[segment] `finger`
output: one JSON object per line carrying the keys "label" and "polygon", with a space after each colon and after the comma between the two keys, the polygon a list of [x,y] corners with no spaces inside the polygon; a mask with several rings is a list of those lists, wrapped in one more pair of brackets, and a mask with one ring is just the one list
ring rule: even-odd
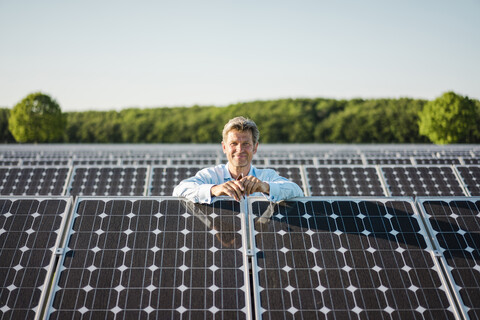
{"label": "finger", "polygon": [[250,194],[254,193],[255,182],[253,181],[246,181],[245,184],[245,193],[246,195],[250,195]]}
{"label": "finger", "polygon": [[[230,196],[234,198],[235,200],[240,201],[240,200],[243,196],[243,190],[241,190],[240,191],[240,187],[237,183],[233,182],[235,183],[228,183],[226,186]],[[242,188],[243,189],[243,183],[241,186]]]}

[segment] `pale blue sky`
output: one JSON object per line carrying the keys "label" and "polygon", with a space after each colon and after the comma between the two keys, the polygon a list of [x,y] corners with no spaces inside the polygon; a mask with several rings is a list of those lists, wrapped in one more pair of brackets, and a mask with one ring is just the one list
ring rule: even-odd
{"label": "pale blue sky", "polygon": [[0,0],[0,106],[11,107],[31,92],[42,91],[56,99],[64,111],[97,109],[104,110],[140,107],[210,105],[224,106],[232,103],[266,99],[309,97],[344,98],[390,98],[407,97],[433,99],[450,90],[476,99],[480,96],[480,0],[422,0],[308,1],[304,0],[278,1],[249,0],[129,1]]}

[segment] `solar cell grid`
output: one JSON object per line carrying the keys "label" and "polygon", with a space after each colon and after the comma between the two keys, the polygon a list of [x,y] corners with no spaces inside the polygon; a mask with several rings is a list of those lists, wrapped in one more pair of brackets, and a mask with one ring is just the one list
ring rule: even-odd
{"label": "solar cell grid", "polygon": [[230,200],[219,201],[210,206],[198,205],[175,199],[86,199],[79,198],[70,234],[67,240],[66,252],[61,263],[49,314],[49,319],[81,318],[122,318],[149,319],[154,318],[183,319],[246,319],[248,315],[249,288],[246,284],[243,226],[244,222],[238,203]]}
{"label": "solar cell grid", "polygon": [[21,161],[21,165],[28,166],[65,166],[70,164],[70,160],[68,159],[26,159]]}
{"label": "solar cell grid", "polygon": [[360,158],[317,158],[316,161],[318,165],[362,165],[364,161]]}
{"label": "solar cell grid", "polygon": [[304,164],[313,165],[314,163],[314,159],[300,158],[291,159],[287,158],[268,158],[268,164],[271,165],[306,165]]}
{"label": "solar cell grid", "polygon": [[462,158],[464,164],[468,165],[472,164],[476,165],[474,164],[480,164],[480,159],[479,157],[475,157],[469,158],[466,157]]}
{"label": "solar cell grid", "polygon": [[99,158],[77,158],[72,160],[73,167],[74,166],[82,166],[89,165],[87,166],[102,165],[118,165],[119,163],[119,159]]}
{"label": "solar cell grid", "polygon": [[381,157],[377,158],[367,158],[366,160],[368,165],[373,165],[392,164],[407,165],[411,165],[412,163],[411,159],[409,158],[384,158]]}
{"label": "solar cell grid", "polygon": [[456,166],[462,180],[470,196],[480,196],[480,166],[474,166]]}
{"label": "solar cell grid", "polygon": [[422,210],[426,216],[429,223],[431,232],[436,241],[436,244],[443,255],[447,269],[453,282],[453,286],[458,294],[462,306],[465,314],[471,319],[480,319],[480,262],[480,198],[461,198],[460,197],[447,199],[429,198],[420,198],[419,201]]}
{"label": "solar cell grid", "polygon": [[306,176],[310,196],[384,196],[385,192],[375,166],[305,166]]}
{"label": "solar cell grid", "polygon": [[0,197],[0,319],[33,319],[40,308],[47,286],[46,282],[53,266],[52,257],[58,241],[63,219],[70,205],[69,199],[63,198],[32,198]]}
{"label": "solar cell grid", "polygon": [[435,166],[381,166],[380,168],[385,180],[389,192],[391,196],[463,196],[465,195],[461,182],[457,178],[451,166]]}
{"label": "solar cell grid", "polygon": [[21,163],[21,159],[11,158],[13,159],[4,159],[0,160],[0,166],[15,166],[20,164]]}
{"label": "solar cell grid", "polygon": [[431,158],[414,158],[415,163],[419,165],[426,165],[431,164],[435,165],[450,164],[455,165],[460,164],[460,159],[458,158],[435,158],[429,157]]}
{"label": "solar cell grid", "polygon": [[217,164],[219,159],[215,158],[188,158],[190,159],[172,158],[174,159],[170,159],[170,164],[173,165],[185,165],[206,166],[212,166]]}
{"label": "solar cell grid", "polygon": [[76,196],[89,195],[114,195],[137,196],[146,194],[147,173],[148,167],[144,166],[76,166],[74,168],[67,194]]}
{"label": "solar cell grid", "polygon": [[258,288],[256,299],[257,318],[268,319],[316,318],[339,319],[354,318],[367,319],[424,319],[428,318],[455,319],[455,311],[450,302],[448,290],[443,284],[442,274],[431,254],[431,247],[418,216],[410,201],[385,199],[363,201],[339,200],[317,200],[289,202],[272,207],[265,201],[251,199],[250,203],[253,214],[251,223],[255,227],[251,238],[256,247],[254,263],[255,284]]}
{"label": "solar cell grid", "polygon": [[0,167],[0,195],[63,195],[64,193],[70,169],[69,167],[59,167],[37,166],[27,167],[29,166],[17,166],[13,167]]}
{"label": "solar cell grid", "polygon": [[173,192],[174,187],[179,184],[182,180],[194,176],[203,167],[183,166],[178,166],[174,167],[168,166],[153,166],[152,169],[151,179],[149,189],[149,195],[156,196],[171,196]]}
{"label": "solar cell grid", "polygon": [[162,158],[157,158],[153,159],[121,159],[121,164],[124,165],[167,165],[168,163],[168,159]]}

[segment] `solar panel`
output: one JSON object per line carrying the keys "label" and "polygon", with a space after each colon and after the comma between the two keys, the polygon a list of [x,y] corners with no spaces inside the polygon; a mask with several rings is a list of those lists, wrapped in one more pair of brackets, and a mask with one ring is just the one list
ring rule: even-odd
{"label": "solar panel", "polygon": [[13,167],[0,167],[0,195],[62,195],[64,194],[70,170],[70,167],[59,167],[37,166],[30,167],[26,166],[17,166]]}
{"label": "solar panel", "polygon": [[461,183],[457,178],[451,166],[381,166],[381,173],[382,171],[390,196],[464,196],[465,194]]}
{"label": "solar panel", "polygon": [[87,166],[100,165],[118,165],[119,163],[119,159],[98,158],[90,158],[78,159],[79,158],[72,160],[72,164],[75,166],[82,166],[89,165]]}
{"label": "solar panel", "polygon": [[164,158],[165,159],[160,158],[152,159],[147,159],[141,158],[143,159],[122,159],[121,162],[124,165],[167,165],[168,163],[168,159]]}
{"label": "solar panel", "polygon": [[63,219],[69,210],[70,202],[67,198],[55,197],[46,198],[18,197],[0,197],[0,319],[33,319],[38,311],[39,312],[48,287],[48,281],[53,267],[54,253],[58,243]]}
{"label": "solar panel", "polygon": [[[252,163],[254,166],[258,166],[265,165],[266,161],[267,160],[263,159],[257,157],[252,159]],[[222,163],[226,163],[226,158],[225,161],[219,161]]]}
{"label": "solar panel", "polygon": [[13,158],[14,159],[4,159],[0,160],[0,166],[13,166],[20,165],[21,161],[21,159],[17,159]]}
{"label": "solar panel", "polygon": [[382,196],[386,195],[379,176],[376,167],[372,166],[305,166],[307,182],[310,196]]}
{"label": "solar panel", "polygon": [[258,319],[456,319],[456,312],[439,265],[433,257],[432,248],[420,219],[411,200],[386,198],[363,200],[306,198],[301,201],[284,202],[273,206],[266,201],[250,198],[249,204],[252,214],[249,224],[255,227],[252,236],[254,259],[253,266],[255,307]]}
{"label": "solar panel", "polygon": [[463,182],[470,196],[480,196],[480,166],[476,166],[470,165],[472,166],[456,166],[457,171],[458,171]]}
{"label": "solar panel", "polygon": [[476,165],[480,164],[480,158],[464,158],[462,159],[463,161],[466,165],[470,165],[471,164]]}
{"label": "solar panel", "polygon": [[431,158],[414,158],[414,160],[417,164],[422,165],[426,165],[430,164],[431,165],[441,165],[450,164],[455,165],[460,164],[460,162],[459,158],[435,158],[429,157]]}
{"label": "solar panel", "polygon": [[480,206],[480,198],[458,198],[443,199],[434,198],[419,198],[418,200],[421,205],[421,209],[427,218],[431,228],[431,232],[440,251],[443,255],[446,268],[453,283],[453,287],[457,293],[464,313],[471,319],[480,319]]}
{"label": "solar panel", "polygon": [[268,165],[313,165],[315,161],[311,158],[297,158],[293,159],[285,158],[268,158]]}
{"label": "solar panel", "polygon": [[362,159],[360,158],[318,158],[317,160],[317,164],[320,165],[362,165],[363,163]]}
{"label": "solar panel", "polygon": [[154,196],[171,196],[176,185],[183,180],[190,177],[194,176],[203,167],[185,166],[178,166],[174,167],[170,166],[153,166],[152,169],[151,179],[149,187],[149,195]]}
{"label": "solar panel", "polygon": [[68,159],[26,159],[22,160],[21,165],[28,166],[65,166],[70,165],[70,160]]}
{"label": "solar panel", "polygon": [[245,258],[244,213],[240,212],[239,203],[231,200],[220,200],[211,205],[194,205],[178,199],[144,198],[117,199],[113,198],[79,198],[76,205],[70,233],[66,241],[65,253],[62,257],[54,284],[53,296],[49,303],[48,319],[84,318],[101,319],[114,318],[135,319],[247,319],[250,308],[250,298]]}
{"label": "solar panel", "polygon": [[170,159],[171,166],[172,165],[186,165],[205,166],[212,166],[216,165],[218,161],[217,158],[190,158],[186,159]]}
{"label": "solar panel", "polygon": [[366,159],[368,165],[377,165],[390,164],[407,165],[411,165],[412,163],[411,159],[409,158],[397,158],[391,157],[393,158],[370,158]]}
{"label": "solar panel", "polygon": [[76,166],[73,170],[72,176],[68,190],[68,195],[80,196],[89,195],[110,195],[137,196],[146,194],[147,177],[148,169],[146,166]]}

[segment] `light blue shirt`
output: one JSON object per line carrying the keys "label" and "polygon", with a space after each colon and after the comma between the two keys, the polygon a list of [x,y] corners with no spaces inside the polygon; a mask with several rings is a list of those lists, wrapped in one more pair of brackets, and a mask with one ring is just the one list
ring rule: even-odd
{"label": "light blue shirt", "polygon": [[[184,197],[193,202],[198,203],[205,203],[210,204],[212,201],[210,190],[213,186],[222,184],[233,179],[228,169],[228,163],[206,168],[201,170],[194,176],[180,182],[174,189],[173,196]],[[276,202],[296,197],[303,197],[304,195],[302,190],[297,184],[292,182],[286,178],[279,176],[275,170],[269,169],[257,169],[252,165],[248,174],[255,177],[264,182],[268,183],[270,187],[268,198],[269,201]],[[261,196],[262,193],[252,193],[252,196]]]}

